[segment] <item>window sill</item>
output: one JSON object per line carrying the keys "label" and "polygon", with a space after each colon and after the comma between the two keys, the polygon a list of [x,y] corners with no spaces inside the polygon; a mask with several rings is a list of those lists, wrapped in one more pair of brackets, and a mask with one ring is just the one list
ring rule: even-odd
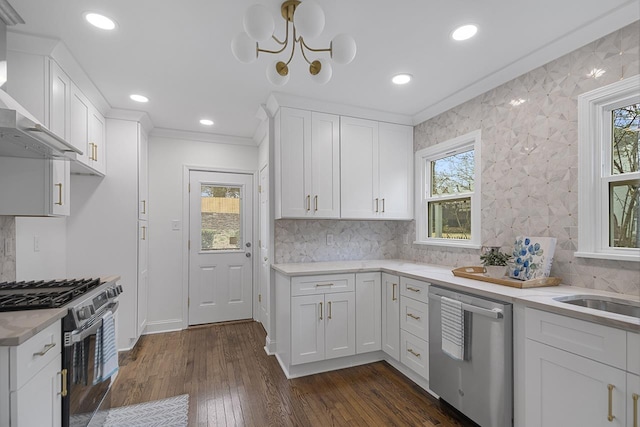
{"label": "window sill", "polygon": [[603,253],[599,252],[583,252],[574,252],[574,257],[585,258],[597,259],[612,260],[623,261],[640,262],[640,255],[630,254]]}
{"label": "window sill", "polygon": [[474,249],[480,249],[482,245],[475,244],[470,242],[464,242],[457,243],[459,242],[439,241],[414,241],[413,244],[418,245],[432,246],[449,247],[453,248]]}

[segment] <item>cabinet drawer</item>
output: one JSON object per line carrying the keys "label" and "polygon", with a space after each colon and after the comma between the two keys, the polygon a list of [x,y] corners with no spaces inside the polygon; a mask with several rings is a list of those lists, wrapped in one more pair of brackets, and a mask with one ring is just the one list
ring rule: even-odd
{"label": "cabinet drawer", "polygon": [[422,339],[428,340],[428,304],[405,297],[401,297],[400,303],[401,307],[400,325],[402,329],[413,334]]}
{"label": "cabinet drawer", "polygon": [[640,375],[640,334],[631,332],[627,332],[627,371]]}
{"label": "cabinet drawer", "polygon": [[355,291],[355,274],[337,274],[333,275],[303,276],[293,277],[291,283],[291,295],[295,296],[330,293],[341,292]]}
{"label": "cabinet drawer", "polygon": [[423,281],[402,277],[400,279],[400,294],[407,297],[420,301],[427,303],[428,301],[428,291],[429,283]]}
{"label": "cabinet drawer", "polygon": [[581,320],[533,309],[527,307],[526,312],[525,330],[527,338],[595,360],[625,370],[627,353],[626,344],[627,337],[625,331]]}
{"label": "cabinet drawer", "polygon": [[427,341],[421,339],[406,331],[402,330],[401,333],[401,346],[400,359],[402,363],[413,370],[425,379],[429,380],[429,358],[428,345]]}
{"label": "cabinet drawer", "polygon": [[10,355],[11,363],[17,367],[11,373],[11,382],[10,386],[11,390],[18,390],[31,378],[36,374],[52,360],[59,356],[62,350],[61,333],[61,325],[59,320],[17,347],[11,347]]}

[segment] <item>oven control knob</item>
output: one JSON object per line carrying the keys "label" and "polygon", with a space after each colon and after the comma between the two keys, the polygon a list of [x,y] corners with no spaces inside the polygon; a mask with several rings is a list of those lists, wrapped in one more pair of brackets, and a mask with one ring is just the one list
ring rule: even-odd
{"label": "oven control knob", "polygon": [[116,288],[118,292],[118,294],[119,294],[123,292],[123,289],[121,285],[119,283],[117,286],[116,284]]}
{"label": "oven control knob", "polygon": [[114,286],[113,288],[111,288],[107,289],[107,297],[110,298],[115,298],[117,295],[117,291]]}
{"label": "oven control knob", "polygon": [[88,319],[91,315],[91,308],[90,306],[86,306],[81,308],[78,310],[78,319],[80,320],[84,320]]}

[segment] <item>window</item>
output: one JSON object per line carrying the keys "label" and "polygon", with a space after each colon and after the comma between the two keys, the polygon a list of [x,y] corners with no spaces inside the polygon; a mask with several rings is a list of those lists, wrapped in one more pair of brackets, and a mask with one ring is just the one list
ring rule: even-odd
{"label": "window", "polygon": [[240,237],[241,229],[241,209],[242,187],[232,187],[209,184],[201,184],[201,251],[225,251],[241,249]]}
{"label": "window", "polygon": [[416,168],[416,189],[418,193],[416,199],[416,243],[435,245],[480,248],[480,130],[456,138],[419,151],[415,153]]}
{"label": "window", "polygon": [[579,246],[575,255],[580,257],[640,261],[640,240],[639,225],[640,183],[639,154],[640,134],[640,76],[635,76],[581,95],[578,100],[579,126]]}

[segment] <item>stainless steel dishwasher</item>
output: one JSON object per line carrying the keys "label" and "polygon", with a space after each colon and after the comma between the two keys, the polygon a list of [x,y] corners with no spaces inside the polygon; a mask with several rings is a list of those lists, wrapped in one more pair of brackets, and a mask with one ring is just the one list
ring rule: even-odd
{"label": "stainless steel dishwasher", "polygon": [[[430,388],[443,400],[483,427],[508,427],[513,426],[512,308],[510,304],[438,287],[431,286],[429,292],[429,366]],[[451,320],[447,317],[452,307],[460,310],[459,334],[452,338],[459,345],[451,352],[451,329]],[[443,303],[445,307],[445,327],[443,332]],[[443,347],[443,334],[445,343]]]}

